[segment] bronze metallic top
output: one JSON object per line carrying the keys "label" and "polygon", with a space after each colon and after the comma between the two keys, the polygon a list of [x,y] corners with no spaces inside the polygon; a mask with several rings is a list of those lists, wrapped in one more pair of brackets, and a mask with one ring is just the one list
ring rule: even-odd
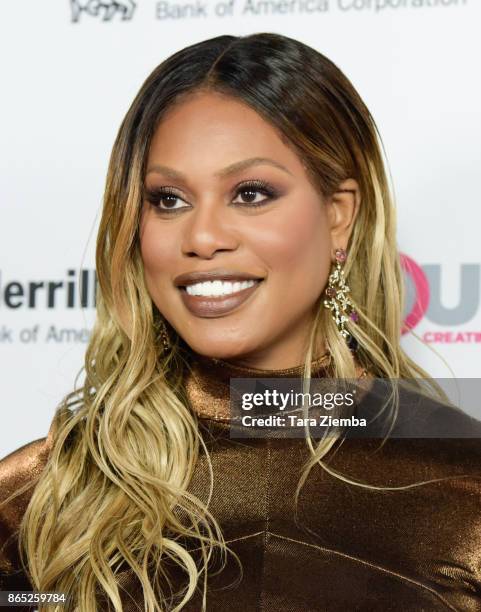
{"label": "bronze metallic top", "polygon": [[[200,415],[199,426],[213,462],[214,486],[210,509],[221,525],[227,544],[242,559],[243,577],[231,555],[224,571],[208,580],[207,612],[264,612],[429,611],[454,610],[466,612],[481,611],[481,424],[476,438],[452,439],[389,439],[381,448],[379,439],[347,439],[325,457],[328,468],[369,485],[395,487],[448,476],[452,478],[402,490],[379,491],[349,484],[315,465],[301,491],[296,512],[293,495],[303,466],[310,455],[304,439],[231,439],[228,420],[217,420],[229,403],[229,378],[256,376],[255,370],[199,357],[185,379],[185,387],[192,409]],[[30,495],[26,494],[0,511],[0,540],[4,547],[0,557],[0,590],[30,590],[28,580],[19,567],[15,535]],[[26,482],[35,479],[47,461],[52,439],[46,438],[27,445],[0,461],[0,500]],[[126,612],[144,608],[135,577],[128,570],[119,575]],[[205,455],[201,453],[188,489],[205,501],[210,479]],[[462,420],[466,417],[440,405],[434,414]],[[200,612],[201,596],[196,594],[183,610]],[[269,371],[269,376],[294,376],[291,370]],[[420,412],[434,403],[424,398],[414,409]],[[323,360],[315,364],[313,376],[324,374]],[[180,583],[184,577],[172,572],[171,579]],[[99,604],[99,610],[109,609],[105,604]]]}

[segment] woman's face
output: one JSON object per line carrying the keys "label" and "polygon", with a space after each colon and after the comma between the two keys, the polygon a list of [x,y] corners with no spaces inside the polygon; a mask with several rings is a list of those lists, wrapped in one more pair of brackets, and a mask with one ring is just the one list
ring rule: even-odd
{"label": "woman's face", "polygon": [[[275,129],[250,107],[230,97],[211,92],[197,92],[169,110],[159,125],[150,148],[145,179],[146,196],[143,203],[140,233],[141,251],[148,290],[159,311],[193,350],[201,354],[255,367],[273,369],[293,366],[303,362],[315,306],[327,283],[333,249],[344,245],[332,243],[330,214],[320,195],[311,183],[301,160]],[[195,274],[214,273],[213,279],[227,275],[223,281],[196,283]],[[192,278],[177,278],[190,273]],[[222,290],[226,295],[211,295]]]}

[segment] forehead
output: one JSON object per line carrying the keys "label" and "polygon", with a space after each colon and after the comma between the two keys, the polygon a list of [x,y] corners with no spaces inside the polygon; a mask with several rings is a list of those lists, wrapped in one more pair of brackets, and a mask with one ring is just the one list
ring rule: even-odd
{"label": "forehead", "polygon": [[222,157],[222,166],[232,161],[239,161],[242,157],[265,156],[273,156],[282,162],[297,165],[303,165],[296,153],[282,133],[250,106],[237,99],[218,92],[200,91],[189,95],[170,108],[159,123],[153,137],[149,152],[149,161],[169,160],[173,163],[185,163],[192,158],[212,160]]}

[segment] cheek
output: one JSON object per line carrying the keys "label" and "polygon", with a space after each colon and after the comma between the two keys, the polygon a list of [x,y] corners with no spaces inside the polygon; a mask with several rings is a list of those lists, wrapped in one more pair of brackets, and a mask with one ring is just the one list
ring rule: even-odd
{"label": "cheek", "polygon": [[152,278],[159,280],[163,273],[167,276],[173,268],[173,257],[175,252],[171,243],[170,245],[169,234],[166,232],[160,232],[155,222],[146,220],[141,227],[140,245],[141,255],[147,280],[148,281]]}
{"label": "cheek", "polygon": [[286,281],[286,287],[291,285],[310,287],[317,291],[323,288],[330,270],[331,250],[331,239],[324,207],[317,199],[313,202],[305,202],[296,209],[289,210],[289,214],[272,216],[272,222],[259,233],[258,242],[263,251],[263,258],[268,264],[270,269]]}

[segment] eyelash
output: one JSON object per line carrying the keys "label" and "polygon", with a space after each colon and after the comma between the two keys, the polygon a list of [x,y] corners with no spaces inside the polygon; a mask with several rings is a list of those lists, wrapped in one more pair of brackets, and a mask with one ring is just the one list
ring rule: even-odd
{"label": "eyelash", "polygon": [[[235,205],[245,206],[250,208],[254,207],[256,208],[266,205],[268,201],[276,199],[279,195],[275,189],[265,181],[259,180],[254,180],[242,183],[235,188],[234,195],[234,199],[240,194],[248,191],[261,193],[266,196],[267,201],[248,203],[249,202],[239,203]],[[180,212],[184,207],[173,209],[160,208],[161,199],[168,197],[173,197],[184,201],[173,187],[166,186],[151,189],[145,188],[144,194],[146,199],[159,213],[176,214]]]}

